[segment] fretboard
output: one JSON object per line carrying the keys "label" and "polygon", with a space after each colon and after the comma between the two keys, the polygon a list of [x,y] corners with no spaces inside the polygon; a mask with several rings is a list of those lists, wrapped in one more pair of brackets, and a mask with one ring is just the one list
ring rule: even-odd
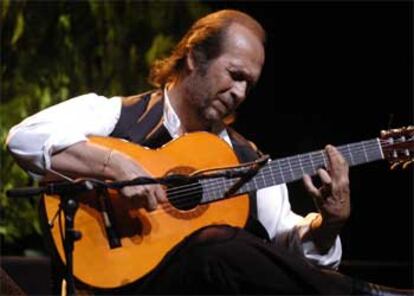
{"label": "fretboard", "polygon": [[[274,160],[269,162],[264,166],[260,170],[253,178],[246,183],[237,191],[235,195],[254,191],[263,188],[284,183],[288,183],[300,179],[306,174],[311,175],[315,175],[318,169],[328,166],[328,159],[324,150],[319,150],[312,152]],[[337,147],[337,148],[348,162],[349,166],[354,166],[382,159],[384,158],[380,142],[378,138],[374,139],[345,145]],[[210,180],[204,180],[201,182],[203,189],[203,194],[202,203],[210,202],[216,200],[223,199],[226,192],[237,180],[227,179],[223,177]]]}

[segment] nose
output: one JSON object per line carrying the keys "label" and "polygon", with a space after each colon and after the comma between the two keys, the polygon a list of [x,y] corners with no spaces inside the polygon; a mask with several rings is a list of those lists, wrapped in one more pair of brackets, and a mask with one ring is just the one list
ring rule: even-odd
{"label": "nose", "polygon": [[231,93],[233,98],[237,103],[237,105],[241,103],[245,98],[247,94],[247,81],[243,80],[244,81],[235,81]]}

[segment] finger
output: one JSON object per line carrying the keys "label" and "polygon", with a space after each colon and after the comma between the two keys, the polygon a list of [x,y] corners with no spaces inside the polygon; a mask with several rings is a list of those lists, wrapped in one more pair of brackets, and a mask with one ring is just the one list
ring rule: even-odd
{"label": "finger", "polygon": [[345,159],[339,151],[335,147],[331,145],[327,145],[325,148],[326,153],[328,157],[329,162],[329,166],[328,169],[333,177],[334,178],[335,178],[344,174],[348,172],[348,165]]}
{"label": "finger", "polygon": [[306,190],[313,196],[316,198],[320,198],[320,194],[319,190],[315,187],[310,176],[306,174],[306,175],[303,176],[303,179]]}
{"label": "finger", "polygon": [[134,190],[130,187],[129,186],[122,188],[120,191],[121,195],[129,199],[131,199],[135,196],[137,196],[136,190]]}
{"label": "finger", "polygon": [[155,195],[155,192],[151,192],[146,198],[147,204],[146,209],[149,211],[154,211],[156,209],[157,205],[158,204],[157,199]]}
{"label": "finger", "polygon": [[333,180],[334,186],[333,190],[336,191],[336,189],[343,190],[348,190],[349,182],[349,168],[348,164],[340,152],[336,148],[331,145],[327,145],[327,149],[328,151],[331,164],[331,168],[330,175]]}
{"label": "finger", "polygon": [[158,202],[161,203],[163,203],[167,201],[168,200],[167,197],[165,190],[160,186],[156,186],[155,190],[155,194]]}
{"label": "finger", "polygon": [[323,169],[318,169],[317,173],[321,180],[324,185],[326,185],[330,186],[332,182],[332,178],[331,177],[327,171]]}

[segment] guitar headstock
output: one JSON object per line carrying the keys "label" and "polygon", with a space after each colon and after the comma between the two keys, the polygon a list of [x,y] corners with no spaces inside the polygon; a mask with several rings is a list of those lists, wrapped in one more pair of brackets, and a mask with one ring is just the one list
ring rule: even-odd
{"label": "guitar headstock", "polygon": [[391,170],[401,165],[404,169],[410,164],[414,162],[414,126],[410,126],[401,128],[381,131],[381,137],[380,135],[382,149],[384,154],[385,159],[389,160],[391,163]]}

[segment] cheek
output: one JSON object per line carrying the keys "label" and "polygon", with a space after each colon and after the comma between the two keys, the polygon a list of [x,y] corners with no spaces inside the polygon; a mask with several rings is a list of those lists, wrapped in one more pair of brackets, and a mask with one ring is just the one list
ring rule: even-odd
{"label": "cheek", "polygon": [[210,94],[214,95],[216,94],[225,92],[231,89],[233,81],[226,69],[221,68],[220,66],[218,69],[212,69],[212,71],[206,75],[204,83],[204,87],[208,86]]}
{"label": "cheek", "polygon": [[233,81],[228,75],[224,75],[218,78],[215,84],[215,86],[219,93],[220,92],[225,92],[231,89],[233,85]]}

